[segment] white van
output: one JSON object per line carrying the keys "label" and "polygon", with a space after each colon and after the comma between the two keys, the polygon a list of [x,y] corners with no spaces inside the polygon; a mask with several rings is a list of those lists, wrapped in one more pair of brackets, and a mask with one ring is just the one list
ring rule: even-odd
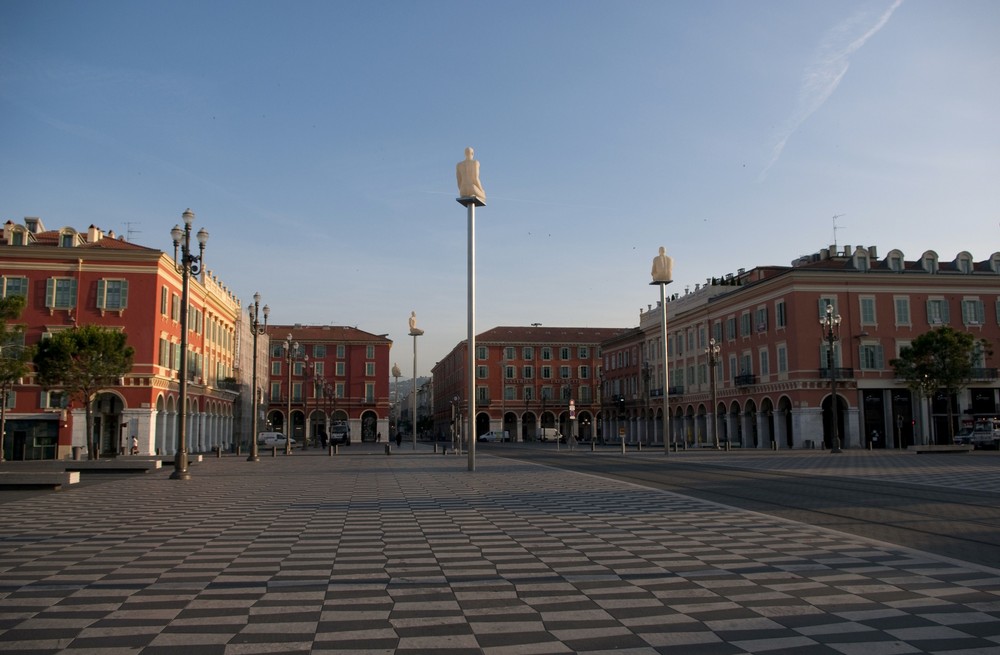
{"label": "white van", "polygon": [[484,442],[510,442],[510,435],[508,431],[490,431],[479,436],[477,441]]}
{"label": "white van", "polygon": [[[260,432],[257,440],[258,446],[269,447],[275,446],[280,448],[284,448],[286,444],[286,438],[284,434],[279,432]],[[296,440],[292,437],[291,442],[291,446],[294,448],[297,444]]]}
{"label": "white van", "polygon": [[542,428],[536,431],[536,438],[540,441],[558,441],[561,443],[566,443],[566,438],[555,428]]}

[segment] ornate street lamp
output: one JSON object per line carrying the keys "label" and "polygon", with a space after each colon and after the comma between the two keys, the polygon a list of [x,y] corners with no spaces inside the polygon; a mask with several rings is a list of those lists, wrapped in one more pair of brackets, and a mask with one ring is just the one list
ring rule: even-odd
{"label": "ornate street lamp", "polygon": [[299,346],[298,342],[293,342],[293,337],[289,332],[283,345],[288,372],[287,407],[287,416],[285,454],[289,456],[292,452],[291,446],[292,434],[294,430],[292,422],[292,369]]}
{"label": "ornate street lamp", "polygon": [[705,348],[705,352],[708,356],[709,366],[709,375],[712,404],[711,410],[713,441],[714,448],[718,450],[720,447],[718,416],[717,411],[718,404],[717,387],[717,363],[721,348],[713,336],[709,341],[708,346]]}
{"label": "ornate street lamp", "polygon": [[265,334],[270,310],[266,304],[263,308],[264,323],[260,324],[260,295],[258,291],[253,297],[253,305],[248,309],[253,339],[252,390],[253,399],[252,403],[251,440],[251,449],[247,461],[259,462],[259,456],[257,440],[258,428],[258,398],[257,375],[258,345],[258,336]]}
{"label": "ornate street lamp", "polygon": [[394,432],[398,432],[401,412],[400,409],[400,400],[398,394],[398,380],[401,375],[401,371],[395,362],[390,372],[395,379],[394,388],[394,402],[393,406],[394,412],[394,430],[392,430],[388,436],[388,441],[392,440]]}
{"label": "ornate street lamp", "polygon": [[[177,442],[177,451],[175,457],[175,471],[171,474],[170,479],[186,480],[190,479],[188,464],[187,437],[187,382],[189,289],[189,282],[191,275],[198,275],[202,268],[202,261],[209,234],[204,228],[200,229],[196,236],[199,246],[199,255],[193,255],[190,250],[190,237],[195,214],[188,208],[182,215],[184,226],[175,225],[171,232],[174,249],[174,262],[175,270],[182,275],[182,291],[180,325],[181,331],[179,373],[179,418]],[[178,261],[178,247],[181,247],[181,257]]]}
{"label": "ornate street lamp", "polygon": [[669,388],[667,330],[667,313],[665,287],[672,282],[672,272],[673,260],[665,254],[665,248],[661,245],[658,255],[654,258],[651,272],[652,280],[651,285],[658,285],[660,289],[661,327],[661,341],[663,360],[663,428],[664,454],[669,454],[669,439],[670,434],[669,425],[670,420],[669,413]]}
{"label": "ornate street lamp", "polygon": [[831,453],[842,453],[839,431],[839,403],[837,395],[837,370],[835,366],[834,348],[839,336],[841,321],[841,316],[834,313],[833,304],[827,303],[824,316],[820,318],[820,323],[823,333],[823,338],[827,344],[827,369],[830,375],[831,383],[831,394],[832,444]]}

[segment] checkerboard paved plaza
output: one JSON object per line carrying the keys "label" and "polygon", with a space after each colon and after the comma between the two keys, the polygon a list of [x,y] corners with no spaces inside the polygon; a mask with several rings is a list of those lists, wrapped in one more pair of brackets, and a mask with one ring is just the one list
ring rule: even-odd
{"label": "checkerboard paved plaza", "polygon": [[1000,573],[834,532],[612,481],[480,456],[476,473],[468,473],[464,457],[405,454],[390,456],[278,456],[253,464],[235,456],[192,465],[192,481],[170,481],[169,470],[1,504],[0,514],[0,651],[7,653],[182,653],[186,655],[254,653],[674,653],[686,655],[754,653],[881,655],[908,653],[992,654],[1000,653]]}

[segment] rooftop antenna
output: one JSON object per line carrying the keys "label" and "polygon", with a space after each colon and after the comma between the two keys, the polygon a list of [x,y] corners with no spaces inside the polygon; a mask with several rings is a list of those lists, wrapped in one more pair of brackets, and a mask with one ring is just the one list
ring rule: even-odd
{"label": "rooftop antenna", "polygon": [[833,215],[832,219],[833,229],[833,240],[834,250],[837,246],[837,232],[839,229],[843,229],[843,227],[837,225],[837,219],[845,215],[844,213],[842,213]]}
{"label": "rooftop antenna", "polygon": [[131,226],[141,224],[137,222],[125,222],[126,230],[126,241],[132,242],[132,238],[133,234],[141,233],[141,231],[135,230]]}

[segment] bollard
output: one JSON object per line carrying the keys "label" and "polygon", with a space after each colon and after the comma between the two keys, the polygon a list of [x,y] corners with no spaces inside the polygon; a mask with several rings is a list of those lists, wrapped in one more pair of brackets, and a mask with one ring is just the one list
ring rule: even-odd
{"label": "bollard", "polygon": [[687,449],[687,442],[685,441],[683,442],[682,443],[682,450],[686,451]]}
{"label": "bollard", "polygon": [[276,457],[277,452],[277,448],[276,446],[272,446],[272,457]]}
{"label": "bollard", "polygon": [[388,444],[389,443],[385,444],[385,455],[390,455],[391,453],[390,445]]}
{"label": "bollard", "polygon": [[730,442],[727,440],[725,443],[725,451],[728,452],[730,451]]}
{"label": "bollard", "polygon": [[642,446],[641,442],[637,442],[636,447],[637,452],[641,452],[642,448]]}
{"label": "bollard", "polygon": [[595,452],[595,443],[593,442],[590,443],[590,448],[591,452]]}
{"label": "bollard", "polygon": [[771,444],[771,448],[773,451],[777,451],[778,450],[777,443],[776,441],[772,441]]}
{"label": "bollard", "polygon": [[328,447],[328,456],[332,457],[334,454],[335,449],[335,445],[331,443]]}
{"label": "bollard", "polygon": [[435,455],[438,451],[438,447],[437,443],[434,443],[433,449],[433,451]]}
{"label": "bollard", "polygon": [[218,444],[215,448],[217,458],[221,458],[221,446],[218,446]]}
{"label": "bollard", "polygon": [[622,439],[621,444],[621,453],[624,454],[626,453],[626,445],[624,439]]}

